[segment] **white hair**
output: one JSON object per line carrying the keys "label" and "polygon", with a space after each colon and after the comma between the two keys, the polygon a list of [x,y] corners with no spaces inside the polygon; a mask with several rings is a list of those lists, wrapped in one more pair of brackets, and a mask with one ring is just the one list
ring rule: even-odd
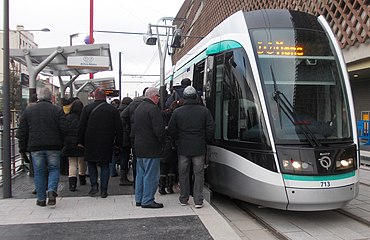
{"label": "white hair", "polygon": [[148,98],[150,98],[158,94],[159,94],[159,90],[157,88],[153,87],[149,87],[146,91],[145,93],[145,97]]}
{"label": "white hair", "polygon": [[38,100],[49,100],[49,102],[52,98],[52,93],[50,89],[46,87],[42,87],[44,88],[39,89],[38,94],[37,93]]}

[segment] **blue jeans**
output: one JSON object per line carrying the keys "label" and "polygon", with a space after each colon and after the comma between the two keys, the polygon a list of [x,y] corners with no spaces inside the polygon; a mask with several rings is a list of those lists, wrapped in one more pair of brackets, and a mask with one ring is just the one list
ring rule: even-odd
{"label": "blue jeans", "polygon": [[103,191],[107,191],[108,187],[109,179],[110,175],[109,174],[109,163],[105,164],[98,163],[94,162],[87,162],[90,179],[91,187],[97,187],[98,173],[97,165],[99,164],[100,168],[100,174],[101,190]]}
{"label": "blue jeans", "polygon": [[204,175],[204,165],[205,155],[195,156],[187,156],[179,155],[178,158],[179,181],[180,185],[180,195],[179,199],[181,203],[187,203],[189,199],[190,191],[190,166],[192,163],[193,169],[194,181],[193,194],[194,204],[198,205],[202,204],[204,199],[203,195]]}
{"label": "blue jeans", "polygon": [[[37,194],[37,199],[41,201],[46,200],[46,190],[50,192],[51,191],[57,192],[59,182],[60,174],[60,158],[61,152],[57,150],[46,150],[42,151],[37,151],[31,152],[32,161],[34,170],[34,177],[35,187]],[[48,184],[48,186],[45,185]]]}
{"label": "blue jeans", "polygon": [[154,196],[157,190],[160,174],[160,158],[141,158],[137,157],[136,169],[137,173],[136,172],[135,195],[135,199],[137,203],[141,203],[143,205],[148,205],[154,203]]}

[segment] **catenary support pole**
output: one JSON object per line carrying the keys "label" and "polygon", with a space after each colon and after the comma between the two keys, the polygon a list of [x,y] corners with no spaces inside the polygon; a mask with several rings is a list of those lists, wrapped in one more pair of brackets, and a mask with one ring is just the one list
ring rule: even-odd
{"label": "catenary support pole", "polygon": [[11,173],[11,161],[10,128],[10,123],[11,119],[10,108],[10,86],[9,63],[9,0],[4,0],[4,19],[3,23],[4,27],[3,42],[3,47],[4,51],[3,56],[3,71],[4,75],[3,82],[3,139],[3,166],[2,173],[4,181],[3,190],[3,198],[12,198]]}

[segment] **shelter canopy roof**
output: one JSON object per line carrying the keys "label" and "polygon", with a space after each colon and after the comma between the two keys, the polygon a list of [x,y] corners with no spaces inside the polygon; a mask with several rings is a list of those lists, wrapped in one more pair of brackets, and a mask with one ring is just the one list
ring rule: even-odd
{"label": "shelter canopy roof", "polygon": [[[57,51],[58,54],[41,70],[42,74],[57,76],[73,76],[85,74],[94,73],[102,71],[112,71],[112,65],[110,49],[109,44],[89,44],[87,45],[79,45],[62,47],[48,48],[22,49],[10,49],[10,57],[16,61],[27,66],[26,54],[29,54],[31,62],[33,67],[37,68],[40,64],[50,56]],[[107,57],[109,62],[107,68],[99,68],[87,66],[85,67],[71,67],[67,65],[67,58],[74,56],[92,56]]]}

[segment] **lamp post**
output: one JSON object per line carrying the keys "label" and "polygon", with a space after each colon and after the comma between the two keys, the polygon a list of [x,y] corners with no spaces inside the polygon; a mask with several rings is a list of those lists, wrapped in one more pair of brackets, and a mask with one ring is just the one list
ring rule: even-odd
{"label": "lamp post", "polygon": [[[4,75],[3,84],[3,167],[2,171],[3,179],[3,198],[8,198],[12,197],[11,174],[11,160],[10,131],[11,116],[10,109],[10,81],[9,58],[9,35],[10,31],[9,26],[9,0],[4,0],[4,6],[3,10],[4,18],[3,16],[4,24],[3,22],[4,29],[0,31],[4,31],[3,38],[3,77]],[[45,28],[40,30],[31,30],[34,31],[51,31]],[[15,30],[20,33],[22,30]]]}
{"label": "lamp post", "polygon": [[121,64],[121,60],[122,52],[119,52],[119,99],[121,102],[122,98],[121,99],[122,95],[121,92],[122,90],[121,85],[122,71]]}
{"label": "lamp post", "polygon": [[[73,34],[72,34],[68,37],[70,37],[70,44],[68,45],[72,46],[73,44],[73,38],[74,38],[78,37],[82,34],[84,33],[75,33]],[[70,89],[70,97],[74,96],[73,95],[73,88],[72,84],[74,83],[70,83],[69,87]],[[70,81],[72,78],[72,76],[70,76]]]}
{"label": "lamp post", "polygon": [[70,41],[69,45],[72,46],[73,44],[73,40],[72,42],[73,38],[77,37],[82,33],[73,33],[75,34],[71,34],[70,37]]}
{"label": "lamp post", "polygon": [[[143,37],[145,44],[150,45],[156,45],[157,43],[159,57],[160,59],[160,90],[159,90],[161,98],[160,99],[160,106],[163,111],[164,107],[164,101],[165,91],[166,91],[164,82],[165,78],[165,63],[166,55],[168,47],[168,42],[170,34],[171,29],[173,33],[176,28],[176,26],[168,25],[153,25],[149,24],[147,34]],[[164,28],[166,30],[165,43],[162,52],[162,47],[160,42],[159,39],[160,38],[159,31],[160,28]],[[164,17],[166,18],[161,18],[158,22],[162,21],[166,22],[167,20],[171,21],[175,18],[169,17]],[[156,31],[156,36],[153,36],[152,31],[152,27],[155,27]]]}

